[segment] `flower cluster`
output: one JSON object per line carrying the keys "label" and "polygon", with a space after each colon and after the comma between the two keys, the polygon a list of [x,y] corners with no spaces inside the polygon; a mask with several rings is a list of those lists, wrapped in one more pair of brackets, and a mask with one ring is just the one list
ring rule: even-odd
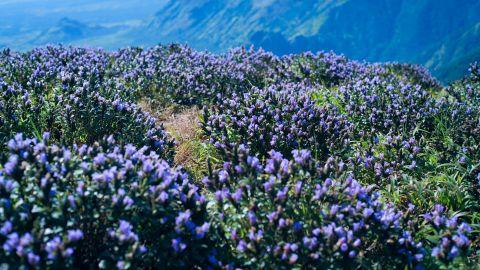
{"label": "flower cluster", "polygon": [[422,160],[418,158],[421,149],[419,141],[413,137],[406,139],[405,136],[399,135],[394,136],[388,135],[384,137],[380,132],[376,137],[363,139],[364,144],[360,146],[357,145],[355,154],[347,159],[350,166],[356,173],[356,175],[362,175],[362,178],[374,180],[377,184],[391,177],[400,177],[401,174],[406,172],[411,175],[418,174],[423,165]]}
{"label": "flower cluster", "polygon": [[48,47],[24,53],[4,53],[0,58],[0,150],[4,150],[5,143],[18,131],[30,136],[40,137],[43,132],[50,132],[53,140],[69,145],[76,143],[91,143],[113,134],[122,143],[131,143],[140,147],[146,145],[167,159],[172,159],[173,142],[167,138],[162,126],[158,125],[153,117],[141,111],[134,103],[134,90],[123,79],[121,73],[115,74],[109,68],[110,58],[109,53],[99,50],[57,47]]}
{"label": "flower cluster", "polygon": [[122,269],[128,266],[142,267],[181,267],[206,266],[213,251],[208,241],[209,225],[206,218],[205,198],[184,172],[172,168],[154,152],[147,151],[147,147],[137,148],[133,146],[117,144],[112,137],[105,141],[71,148],[62,147],[48,142],[49,134],[45,134],[43,140],[25,139],[19,134],[7,144],[10,151],[8,161],[0,166],[0,245],[0,260],[15,269],[21,266],[36,268],[58,268],[65,267],[86,268],[95,267],[108,268],[117,267]]}
{"label": "flower cluster", "polygon": [[425,89],[433,89],[437,90],[440,89],[440,82],[432,76],[426,68],[421,66],[417,65],[398,63],[386,63],[384,66],[388,71],[401,76],[404,81],[408,81],[415,85],[419,85]]}
{"label": "flower cluster", "polygon": [[[329,177],[341,170],[335,160],[330,160],[323,164],[315,163],[308,150],[296,150],[292,152],[293,160],[287,160],[279,152],[271,151],[270,156],[263,164],[256,157],[250,156],[244,147],[240,146],[230,161],[224,163],[223,168],[215,171],[202,181],[214,194],[214,211],[225,236],[229,241],[225,247],[231,249],[237,263],[243,267],[251,265],[275,268],[301,266],[310,268],[353,267],[366,263],[371,264],[382,261],[393,266],[406,265],[419,265],[424,257],[424,251],[421,243],[415,242],[409,231],[402,228],[404,221],[400,212],[390,205],[384,203],[372,187],[364,187],[350,175],[343,175],[335,179]],[[382,259],[378,258],[378,253],[382,253]]]}
{"label": "flower cluster", "polygon": [[471,227],[465,222],[459,222],[459,217],[457,216],[450,217],[446,216],[444,207],[440,205],[435,205],[434,210],[422,216],[433,230],[433,234],[432,238],[435,242],[436,246],[431,250],[431,255],[443,262],[448,263],[453,261],[463,253],[467,253],[472,241],[468,237],[472,231]]}
{"label": "flower cluster", "polygon": [[311,150],[317,158],[326,158],[330,155],[344,150],[348,144],[351,127],[350,123],[332,107],[318,107],[310,97],[311,89],[302,84],[290,83],[286,84],[273,85],[265,89],[254,89],[242,95],[233,94],[231,98],[226,99],[217,106],[205,111],[203,118],[202,126],[211,143],[224,151],[230,151],[234,145],[244,144],[253,152],[262,157],[267,156],[270,150],[275,149],[288,157],[293,149],[306,148]]}
{"label": "flower cluster", "polygon": [[463,79],[454,83],[449,87],[446,90],[453,101],[444,104],[441,108],[441,121],[437,121],[437,124],[445,125],[449,127],[448,133],[450,140],[449,144],[438,142],[433,145],[437,149],[441,149],[446,161],[459,164],[457,165],[463,168],[468,172],[465,178],[471,185],[471,190],[473,191],[473,195],[477,200],[477,206],[480,198],[480,167],[477,165],[480,164],[480,151],[478,151],[480,143],[480,112],[478,109],[480,105],[480,80],[478,74],[478,65],[473,64],[471,68],[471,74]]}
{"label": "flower cluster", "polygon": [[351,61],[342,55],[338,55],[332,52],[319,52],[315,54],[307,52],[302,54],[286,56],[283,60],[287,66],[289,66],[296,78],[303,81],[306,80],[312,83],[317,84],[330,85],[328,86],[336,85],[349,79],[353,78],[357,75],[365,72],[366,66],[363,64],[356,61]]}
{"label": "flower cluster", "polygon": [[358,78],[340,86],[335,94],[345,111],[356,124],[359,131],[370,132],[374,133],[379,132],[385,133],[392,132],[396,133],[405,132],[410,132],[418,126],[422,125],[427,126],[429,117],[437,113],[437,108],[436,103],[429,92],[419,85],[415,85],[397,78],[392,75],[381,77],[384,72],[384,68],[380,68],[363,77]]}
{"label": "flower cluster", "polygon": [[185,104],[195,104],[214,103],[219,100],[222,95],[245,92],[253,86],[262,87],[271,82],[277,81],[289,74],[284,68],[280,59],[272,54],[261,50],[238,48],[221,55],[217,55],[206,52],[196,51],[186,46],[173,44],[166,46],[157,46],[146,51],[130,50],[124,50],[119,53],[117,66],[127,67],[119,70],[128,70],[132,77],[142,81],[142,90],[147,91],[157,99],[166,99],[171,102]]}

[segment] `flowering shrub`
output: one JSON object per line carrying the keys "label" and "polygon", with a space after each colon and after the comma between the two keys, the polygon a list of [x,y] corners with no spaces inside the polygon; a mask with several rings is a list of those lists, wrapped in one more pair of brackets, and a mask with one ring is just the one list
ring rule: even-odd
{"label": "flowering shrub", "polygon": [[205,199],[183,171],[173,169],[154,152],[148,154],[147,147],[137,148],[131,145],[117,145],[111,136],[101,143],[69,149],[48,143],[48,133],[40,142],[36,139],[25,139],[19,134],[8,142],[9,152],[8,161],[1,165],[0,176],[0,261],[12,268],[63,268],[67,267],[84,268],[164,268],[182,268],[209,265],[209,258],[214,261],[211,245],[207,237],[210,225],[206,218]]}
{"label": "flowering shrub", "polygon": [[[0,54],[0,261],[11,268],[224,268],[394,268],[423,266],[427,268],[465,268],[478,264],[478,218],[480,191],[480,74],[478,65],[472,65],[470,75],[446,87],[441,86],[423,67],[396,63],[374,64],[357,62],[330,52],[308,53],[278,57],[262,50],[240,48],[221,54],[196,51],[186,46],[173,44],[144,48],[127,48],[112,52],[96,49],[50,46],[20,53],[4,50]],[[196,186],[200,179],[191,180],[181,168],[173,169],[174,143],[158,120],[144,110],[162,114],[165,108],[191,106],[205,106],[201,120],[202,136],[195,137],[192,159],[201,157],[191,176],[210,171],[202,186]]]}
{"label": "flowering shrub", "polygon": [[415,85],[419,85],[423,88],[426,89],[439,90],[441,87],[440,83],[431,75],[427,69],[421,66],[417,65],[397,63],[386,63],[385,67],[388,71],[401,76],[404,81],[408,81]]}
{"label": "flowering shrub", "polygon": [[106,53],[84,49],[69,49],[48,47],[43,50],[39,49],[23,55],[16,54],[3,56],[0,62],[5,65],[0,65],[0,151],[8,139],[18,132],[22,132],[29,136],[41,137],[42,132],[51,132],[52,140],[69,145],[76,143],[91,143],[113,134],[122,143],[130,143],[140,146],[147,145],[165,158],[172,159],[173,142],[168,139],[162,127],[157,124],[155,119],[142,111],[127,98],[123,98],[127,91],[120,90],[113,90],[109,82],[104,81],[105,71],[108,60]]}
{"label": "flowering shrub", "polygon": [[317,107],[310,98],[308,88],[301,84],[281,84],[271,86],[266,89],[255,89],[242,95],[233,94],[231,98],[225,100],[216,107],[205,111],[202,124],[205,134],[209,136],[211,143],[224,151],[231,151],[232,145],[243,143],[253,152],[262,157],[267,156],[270,150],[275,149],[285,155],[289,155],[293,149],[308,148],[319,158],[325,158],[337,151],[344,151],[348,144],[351,125],[347,120],[336,112],[334,107]]}
{"label": "flowering shrub", "polygon": [[[119,58],[122,67],[126,60],[134,65],[130,72],[134,74],[139,74],[139,79],[143,79],[143,89],[149,89],[154,98],[165,99],[171,102],[183,104],[195,104],[214,103],[220,100],[222,96],[249,91],[252,86],[263,87],[284,77],[289,74],[283,67],[281,60],[272,54],[261,50],[238,48],[221,55],[217,55],[206,52],[196,51],[186,46],[173,44],[168,46],[157,46],[146,51],[133,51],[133,61],[125,57]],[[121,56],[130,55],[132,51],[122,51]]]}
{"label": "flowering shrub", "polygon": [[347,159],[350,166],[355,172],[356,175],[360,176],[364,179],[368,179],[375,180],[375,183],[379,184],[386,179],[394,177],[400,177],[403,173],[407,173],[411,175],[419,175],[420,171],[425,168],[424,161],[418,156],[421,151],[420,142],[413,137],[407,139],[402,135],[391,136],[391,135],[384,136],[379,132],[376,137],[370,138],[366,138],[361,146],[357,146],[355,154]]}
{"label": "flowering shrub", "polygon": [[332,52],[319,52],[315,54],[309,52],[308,52],[297,55],[292,55],[288,56],[283,59],[297,77],[301,80],[307,80],[312,83],[317,84],[321,84],[330,86],[338,84],[344,81],[364,72],[366,66],[358,62],[349,60],[345,56],[336,54]]}
{"label": "flowering shrub", "polygon": [[477,107],[480,106],[480,81],[474,74],[475,64],[471,69],[472,73],[461,80],[454,83],[444,90],[448,95],[448,99],[443,98],[437,103],[438,111],[433,120],[433,131],[426,145],[430,150],[436,154],[436,165],[444,164],[446,173],[451,175],[460,174],[463,180],[462,182],[469,190],[464,199],[470,204],[468,211],[474,212],[478,212],[479,208],[480,182],[480,152],[478,151],[480,143],[480,114]]}
{"label": "flowering shrub", "polygon": [[437,112],[435,101],[429,93],[419,85],[413,85],[408,82],[396,79],[394,76],[387,76],[384,80],[374,72],[362,78],[357,79],[339,87],[337,96],[344,108],[346,114],[355,123],[358,130],[372,133],[379,132],[387,133],[391,131],[395,133],[406,132],[410,132],[418,126],[431,124],[427,121],[429,117]]}
{"label": "flowering shrub", "polygon": [[390,205],[382,203],[378,194],[370,187],[364,187],[351,176],[329,177],[341,173],[341,168],[331,159],[320,167],[311,158],[311,152],[304,150],[296,150],[292,152],[293,160],[287,160],[279,153],[272,150],[268,159],[263,164],[255,157],[249,155],[244,147],[240,146],[236,155],[220,169],[213,172],[203,181],[215,197],[215,204],[212,208],[227,240],[226,247],[230,249],[237,263],[245,268],[250,266],[280,268],[303,267],[312,268],[351,267],[381,263],[386,267],[385,263],[397,267],[401,265],[418,265],[422,260],[424,255],[422,244],[414,241],[409,231],[402,228],[403,221],[401,212],[396,210]]}
{"label": "flowering shrub", "polygon": [[169,160],[173,158],[173,150],[174,142],[168,138],[162,126],[157,124],[157,120],[147,113],[142,112],[137,105],[117,99],[113,100],[109,100],[96,93],[85,90],[79,90],[68,96],[66,100],[62,100],[61,103],[66,103],[65,110],[61,112],[63,117],[61,120],[62,131],[72,135],[73,138],[80,138],[85,137],[84,142],[91,143],[102,138],[108,134],[112,134],[120,139],[118,141],[125,144],[130,143],[140,146],[146,146],[155,151],[163,157]]}
{"label": "flowering shrub", "polygon": [[[435,205],[434,210],[430,213],[424,215],[425,222],[429,224],[433,229],[433,240],[436,245],[432,250],[431,255],[436,258],[445,263],[451,262],[464,253],[468,252],[471,242],[468,236],[472,230],[470,226],[463,222],[459,224],[457,215],[451,218],[445,215],[445,208],[440,205]],[[427,229],[430,226],[426,226]]]}

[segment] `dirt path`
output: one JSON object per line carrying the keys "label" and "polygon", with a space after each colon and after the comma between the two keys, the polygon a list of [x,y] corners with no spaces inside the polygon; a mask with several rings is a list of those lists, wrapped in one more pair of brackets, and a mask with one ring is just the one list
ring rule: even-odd
{"label": "dirt path", "polygon": [[138,105],[144,110],[157,118],[158,122],[164,126],[167,133],[176,140],[176,154],[174,160],[174,165],[179,165],[187,169],[193,169],[202,165],[195,156],[195,152],[200,140],[199,118],[201,111],[197,106],[187,107],[171,107],[161,110],[156,110],[154,106],[147,101],[141,100]]}

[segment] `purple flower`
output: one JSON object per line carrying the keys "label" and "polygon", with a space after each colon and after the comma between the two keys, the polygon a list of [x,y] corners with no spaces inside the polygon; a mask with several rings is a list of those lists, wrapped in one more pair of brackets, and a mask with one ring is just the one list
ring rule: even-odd
{"label": "purple flower", "polygon": [[95,165],[100,166],[98,165],[103,165],[105,162],[106,158],[104,154],[103,153],[99,153],[98,155],[94,157],[93,162]]}
{"label": "purple flower", "polygon": [[251,224],[253,224],[257,222],[257,219],[254,212],[253,211],[249,211],[248,213],[248,217]]}
{"label": "purple flower", "polygon": [[54,259],[57,257],[58,251],[63,245],[62,241],[61,241],[60,237],[56,236],[53,239],[48,242],[47,243],[45,249],[47,251],[48,255],[47,255],[49,259]]}
{"label": "purple flower", "polygon": [[232,198],[235,202],[239,202],[241,200],[242,196],[243,193],[241,188],[239,188],[232,194]]}
{"label": "purple flower", "polygon": [[13,224],[9,221],[5,221],[5,222],[0,229],[0,234],[5,235],[9,234],[12,230],[13,228]]}
{"label": "purple flower", "polygon": [[181,238],[174,238],[176,239],[172,239],[172,246],[173,250],[177,253],[179,253],[185,250],[187,246],[186,244],[181,241]]}
{"label": "purple flower", "polygon": [[298,259],[298,255],[294,253],[290,256],[289,260],[289,264],[294,264],[296,263]]}
{"label": "purple flower", "polygon": [[16,165],[17,165],[18,161],[18,157],[17,155],[13,155],[9,157],[8,162],[4,164],[4,168],[3,169],[6,174],[7,175],[11,175],[14,173]]}
{"label": "purple flower", "polygon": [[247,248],[247,245],[245,241],[244,240],[240,240],[237,246],[237,251],[241,253],[245,252]]}
{"label": "purple flower", "polygon": [[302,181],[298,181],[295,185],[295,194],[298,196],[300,194],[302,187],[303,182]]}
{"label": "purple flower", "polygon": [[159,197],[158,197],[160,201],[160,202],[164,203],[168,200],[169,196],[167,192],[163,191],[161,191]]}
{"label": "purple flower", "polygon": [[455,246],[453,246],[450,251],[448,255],[449,260],[450,259],[453,259],[458,256],[459,252],[458,248]]}
{"label": "purple flower", "polygon": [[116,267],[120,270],[126,269],[126,265],[124,261],[121,260],[116,263]]}
{"label": "purple flower", "polygon": [[229,176],[227,171],[223,170],[222,170],[217,174],[219,175],[219,179],[220,183],[225,183],[228,179]]}
{"label": "purple flower", "polygon": [[264,189],[266,190],[264,191],[268,191],[267,192],[271,190],[274,185],[274,178],[272,177],[270,177],[268,181],[263,184]]}
{"label": "purple flower", "polygon": [[203,238],[208,231],[210,227],[210,223],[206,222],[201,226],[196,228],[197,237],[199,238]]}
{"label": "purple flower", "polygon": [[276,199],[279,201],[283,201],[286,200],[287,197],[288,187],[284,187],[283,190],[279,190],[276,195]]}
{"label": "purple flower", "polygon": [[374,213],[373,209],[369,208],[367,208],[363,210],[363,214],[364,218],[368,218],[369,217]]}
{"label": "purple flower", "polygon": [[40,261],[40,257],[37,255],[31,252],[27,254],[27,259],[29,264],[33,266],[39,265],[38,264]]}
{"label": "purple flower", "polygon": [[81,230],[77,229],[75,230],[69,230],[67,233],[68,237],[68,241],[73,242],[75,242],[81,240],[83,237],[83,232]]}

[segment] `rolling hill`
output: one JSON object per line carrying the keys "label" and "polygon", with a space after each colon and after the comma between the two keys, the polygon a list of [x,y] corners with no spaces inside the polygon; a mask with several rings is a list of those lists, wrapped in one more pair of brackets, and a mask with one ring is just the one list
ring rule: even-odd
{"label": "rolling hill", "polygon": [[[175,1],[160,0],[149,3],[141,3],[137,1],[127,1],[113,5],[110,0],[80,5],[84,13],[74,12],[79,7],[68,1],[60,19],[59,13],[35,12],[31,22],[38,22],[33,26],[23,21],[22,30],[14,33],[7,23],[0,30],[0,44],[17,49],[26,49],[49,43],[60,43],[97,46],[112,49],[130,45],[149,46],[160,43],[177,42],[187,43],[196,49],[220,52],[236,46],[253,44],[280,55],[305,51],[332,50],[354,59],[373,61],[396,61],[423,64],[435,75],[445,82],[459,78],[467,71],[468,63],[480,59],[480,0],[396,0],[356,0],[296,1],[292,0],[230,1],[223,0]],[[52,19],[42,24],[38,13]],[[117,19],[109,10],[109,6],[120,15]],[[127,17],[128,10],[132,10],[131,18]]]}

